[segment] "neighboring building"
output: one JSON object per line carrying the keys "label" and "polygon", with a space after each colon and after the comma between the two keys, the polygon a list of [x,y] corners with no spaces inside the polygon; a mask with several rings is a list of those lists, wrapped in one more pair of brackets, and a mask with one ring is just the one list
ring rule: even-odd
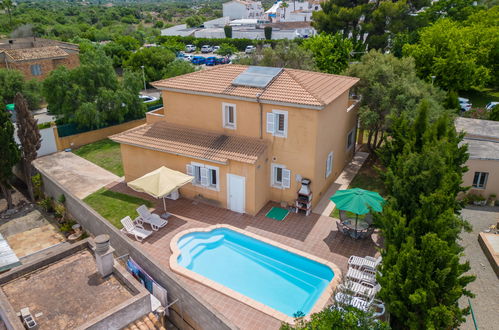
{"label": "neighboring building", "polygon": [[196,180],[180,189],[181,194],[188,198],[197,198],[234,211],[254,215],[269,201],[294,203],[303,178],[311,179],[312,204],[315,205],[352,157],[355,149],[357,113],[357,102],[349,98],[349,91],[358,82],[357,78],[284,68],[252,67],[237,65],[224,65],[156,82],[152,84],[163,92],[164,114],[148,118],[147,124],[110,137],[120,144],[126,181],[131,181],[159,167],[164,166],[193,175]]}
{"label": "neighboring building", "polygon": [[242,0],[233,0],[223,4],[223,17],[228,17],[232,20],[237,19],[262,19],[264,16],[264,11],[262,5],[260,1]]}
{"label": "neighboring building", "polygon": [[458,117],[455,123],[457,131],[462,132],[466,134],[463,142],[468,145],[469,159],[466,164],[468,171],[463,178],[463,182],[464,186],[471,186],[470,193],[479,194],[486,198],[493,194],[499,197],[499,122],[494,121],[466,118]]}
{"label": "neighboring building", "polygon": [[281,6],[282,1],[276,1],[272,7],[270,8],[265,13],[268,19],[273,22],[310,22],[312,19],[312,14],[313,12],[322,10],[320,3],[320,1],[305,1],[301,2],[297,1],[288,2],[288,7],[285,8]]}
{"label": "neighboring building", "polygon": [[79,45],[53,40],[31,37],[25,38],[0,40],[0,68],[14,69],[21,71],[26,79],[36,79],[41,80],[48,76],[50,72],[60,65],[63,65],[70,69],[79,66]]}

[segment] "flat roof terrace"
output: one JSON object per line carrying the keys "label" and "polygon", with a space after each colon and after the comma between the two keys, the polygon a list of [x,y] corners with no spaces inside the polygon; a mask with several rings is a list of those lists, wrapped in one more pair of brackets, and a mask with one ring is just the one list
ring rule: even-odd
{"label": "flat roof terrace", "polygon": [[140,299],[149,295],[134,284],[130,274],[115,268],[111,275],[103,278],[98,271],[94,257],[87,245],[54,262],[47,263],[32,271],[11,275],[7,282],[2,281],[4,276],[0,277],[0,308],[4,308],[6,302],[10,304],[11,316],[19,312],[22,308],[29,307],[30,312],[38,324],[40,329],[74,329],[79,327],[86,328],[89,324],[96,324],[113,314],[115,309],[124,308],[130,304],[138,303]]}

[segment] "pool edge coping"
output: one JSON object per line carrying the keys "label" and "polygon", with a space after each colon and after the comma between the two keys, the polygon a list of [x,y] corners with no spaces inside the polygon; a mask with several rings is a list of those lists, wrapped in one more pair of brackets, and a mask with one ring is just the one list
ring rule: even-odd
{"label": "pool edge coping", "polygon": [[181,252],[177,244],[180,238],[187,234],[195,232],[208,232],[220,228],[226,228],[261,241],[284,250],[301,256],[325,265],[331,269],[334,273],[334,277],[328,284],[310,311],[303,319],[309,319],[312,314],[322,311],[332,296],[337,285],[342,277],[342,273],[338,266],[332,262],[303,251],[251,232],[226,224],[219,224],[206,227],[200,227],[187,229],[176,234],[170,241],[170,247],[172,254],[170,257],[170,267],[174,272],[211,288],[229,297],[239,301],[253,308],[284,322],[294,325],[296,319],[264,304],[246,296],[240,293],[179,265],[177,260]]}

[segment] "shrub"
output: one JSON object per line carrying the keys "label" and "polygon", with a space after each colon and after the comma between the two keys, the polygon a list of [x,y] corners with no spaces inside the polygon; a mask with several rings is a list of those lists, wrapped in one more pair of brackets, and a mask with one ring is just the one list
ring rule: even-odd
{"label": "shrub", "polygon": [[265,39],[267,40],[271,40],[272,38],[272,27],[270,26],[266,26],[264,27],[264,31]]}
{"label": "shrub", "polygon": [[224,27],[224,31],[226,38],[232,38],[232,27],[233,26],[227,25],[225,26]]}
{"label": "shrub", "polygon": [[38,204],[41,207],[47,212],[51,212],[53,210],[52,205],[52,198],[50,197],[45,197],[45,198],[39,201]]}
{"label": "shrub", "polygon": [[41,174],[38,173],[38,174],[33,175],[31,178],[32,181],[35,198],[35,200],[38,200],[44,197],[44,194],[42,188],[42,183],[43,185]]}

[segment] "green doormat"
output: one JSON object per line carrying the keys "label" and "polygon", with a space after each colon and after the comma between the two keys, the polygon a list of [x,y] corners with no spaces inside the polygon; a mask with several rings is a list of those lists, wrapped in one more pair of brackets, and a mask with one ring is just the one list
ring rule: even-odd
{"label": "green doormat", "polygon": [[285,209],[277,207],[272,207],[272,208],[266,215],[266,217],[279,221],[281,221],[285,219],[285,218],[289,213],[289,211]]}

